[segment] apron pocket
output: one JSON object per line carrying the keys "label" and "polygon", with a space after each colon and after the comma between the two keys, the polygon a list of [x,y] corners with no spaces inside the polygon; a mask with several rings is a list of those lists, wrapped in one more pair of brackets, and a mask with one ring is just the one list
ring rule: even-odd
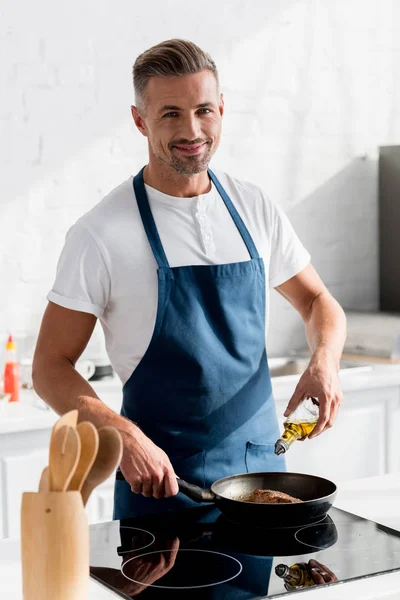
{"label": "apron pocket", "polygon": [[274,452],[274,444],[261,444],[248,441],[246,445],[245,460],[247,473],[256,472],[286,472],[286,463],[283,455],[276,456]]}

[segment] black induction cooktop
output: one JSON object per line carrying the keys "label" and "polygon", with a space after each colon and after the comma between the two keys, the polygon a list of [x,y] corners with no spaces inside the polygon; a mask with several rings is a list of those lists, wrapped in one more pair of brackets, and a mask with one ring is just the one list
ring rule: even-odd
{"label": "black induction cooktop", "polygon": [[[205,506],[187,510],[90,525],[90,566],[91,576],[122,598],[166,598],[198,600],[252,600],[285,596],[290,591],[311,589],[305,586],[327,585],[400,570],[400,533],[333,507],[325,518],[312,525],[282,529],[242,526],[227,521],[215,507]],[[287,581],[279,576],[285,574],[292,565],[298,565],[290,573],[297,576]],[[307,574],[297,581],[300,570]]]}

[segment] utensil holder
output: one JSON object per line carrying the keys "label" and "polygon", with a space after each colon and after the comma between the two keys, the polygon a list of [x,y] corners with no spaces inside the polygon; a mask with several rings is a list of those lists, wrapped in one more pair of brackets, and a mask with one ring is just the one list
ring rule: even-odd
{"label": "utensil holder", "polygon": [[89,533],[87,517],[84,509],[80,492],[76,491],[66,492],[26,492],[22,494],[21,515],[21,542],[23,589],[23,600],[88,600],[89,565]]}

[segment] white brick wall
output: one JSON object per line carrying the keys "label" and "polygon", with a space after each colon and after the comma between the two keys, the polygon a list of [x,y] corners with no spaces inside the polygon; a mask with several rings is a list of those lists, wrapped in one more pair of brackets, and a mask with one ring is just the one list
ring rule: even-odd
{"label": "white brick wall", "polygon": [[[190,38],[212,54],[219,68],[226,106],[222,144],[214,160],[215,166],[263,186],[275,200],[284,206],[304,243],[312,251],[313,261],[329,287],[347,307],[372,309],[377,306],[377,250],[376,149],[379,144],[398,143],[400,131],[399,85],[400,65],[400,4],[395,0],[297,0],[235,0],[188,4],[187,0],[134,2],[130,0],[70,2],[0,0],[0,170],[1,174],[0,343],[9,329],[18,337],[36,335],[67,228],[114,186],[145,164],[147,153],[146,140],[137,132],[129,114],[132,97],[131,67],[138,54],[155,43],[173,37]],[[269,352],[275,353],[305,344],[300,318],[274,293],[273,308],[277,315],[272,321]]]}

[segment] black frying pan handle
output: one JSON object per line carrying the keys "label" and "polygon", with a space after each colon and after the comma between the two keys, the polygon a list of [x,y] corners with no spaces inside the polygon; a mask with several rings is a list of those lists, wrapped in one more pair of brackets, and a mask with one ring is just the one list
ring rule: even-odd
{"label": "black frying pan handle", "polygon": [[180,492],[181,492],[188,497],[198,503],[205,502],[215,502],[216,496],[211,490],[205,490],[198,486],[187,482],[177,477],[177,480]]}

